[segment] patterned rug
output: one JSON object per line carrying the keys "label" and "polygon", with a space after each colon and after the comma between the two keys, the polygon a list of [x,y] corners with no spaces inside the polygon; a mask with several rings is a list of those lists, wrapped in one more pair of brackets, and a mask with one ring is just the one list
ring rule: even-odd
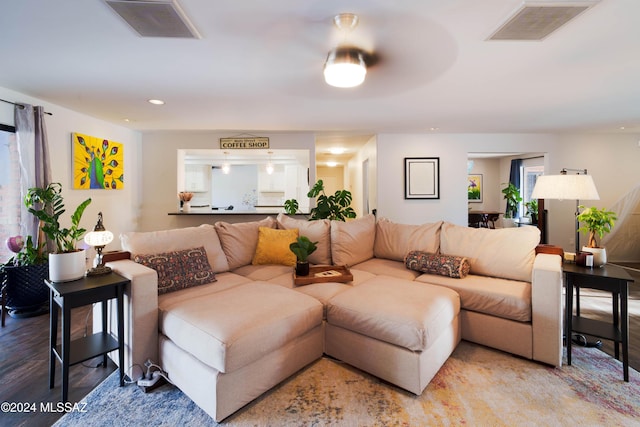
{"label": "patterned rug", "polygon": [[594,348],[574,347],[572,365],[556,369],[463,341],[419,397],[332,359],[322,358],[218,424],[177,389],[168,384],[146,394],[133,385],[118,387],[117,371],[84,398],[86,412],[68,413],[55,426],[242,426],[455,426],[462,425],[485,426],[627,426],[640,425],[640,374],[630,368],[630,383],[622,382],[622,363]]}

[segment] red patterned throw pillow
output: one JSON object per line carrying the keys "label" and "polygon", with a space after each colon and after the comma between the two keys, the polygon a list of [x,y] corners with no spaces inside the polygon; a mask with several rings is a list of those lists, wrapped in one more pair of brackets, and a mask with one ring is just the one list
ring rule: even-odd
{"label": "red patterned throw pillow", "polygon": [[410,251],[405,258],[405,264],[407,268],[412,270],[456,278],[462,278],[466,277],[470,270],[470,264],[465,257],[429,253],[420,251]]}
{"label": "red patterned throw pillow", "polygon": [[135,255],[134,261],[153,269],[158,273],[158,295],[217,281],[215,275],[208,261],[206,252],[203,246],[184,250],[155,254]]}

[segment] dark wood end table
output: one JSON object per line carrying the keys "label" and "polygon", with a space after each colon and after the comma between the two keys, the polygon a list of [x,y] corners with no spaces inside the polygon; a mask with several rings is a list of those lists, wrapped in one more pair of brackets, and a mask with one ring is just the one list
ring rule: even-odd
{"label": "dark wood end table", "polygon": [[[49,388],[54,388],[56,358],[61,362],[62,386],[62,402],[68,402],[68,385],[69,367],[100,355],[103,355],[103,366],[106,367],[108,353],[117,349],[119,353],[120,386],[124,386],[124,346],[122,341],[124,337],[124,288],[131,281],[115,273],[110,273],[105,275],[85,277],[75,281],[55,283],[45,279],[45,282],[50,289],[50,355]],[[71,309],[91,304],[102,302],[102,331],[73,341],[70,340]],[[108,331],[107,324],[107,304],[109,299],[117,298],[118,338],[114,338]],[[62,312],[61,321],[61,329],[62,335],[61,344],[57,346],[58,322],[59,308]]]}
{"label": "dark wood end table", "polygon": [[[635,281],[623,268],[609,264],[599,268],[582,267],[574,264],[564,264],[563,269],[566,285],[566,313],[565,332],[567,352],[567,363],[571,366],[572,331],[614,341],[615,358],[620,360],[619,347],[622,346],[623,380],[629,382],[628,344],[629,340],[628,295],[628,283]],[[612,316],[612,323],[605,322],[586,318],[579,315],[573,316],[573,287],[596,289],[611,292],[613,301]]]}

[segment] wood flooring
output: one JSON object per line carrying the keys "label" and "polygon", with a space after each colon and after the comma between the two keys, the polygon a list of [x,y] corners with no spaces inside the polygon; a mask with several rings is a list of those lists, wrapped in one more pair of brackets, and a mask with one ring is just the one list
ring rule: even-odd
{"label": "wood flooring", "polygon": [[[55,405],[61,398],[60,364],[56,365],[56,380],[54,389],[48,388],[49,338],[49,315],[42,315],[34,318],[17,319],[7,316],[5,328],[0,328],[0,402],[8,402],[36,404],[36,412],[26,413],[0,413],[0,426],[29,426],[40,427],[52,424],[61,417],[62,413],[40,411],[40,402],[51,402]],[[117,368],[110,360],[107,367],[97,367],[101,361],[101,357],[70,367],[69,388],[69,402],[78,402]],[[628,270],[635,281],[630,287],[629,305],[630,319],[630,349],[629,354],[630,366],[640,372],[640,264],[635,264],[636,270]],[[581,312],[583,316],[606,320],[611,319],[611,295],[606,293],[584,289],[581,292]],[[72,339],[82,337],[85,332],[86,325],[92,325],[91,306],[72,309]],[[613,356],[613,345],[604,339],[602,350]]]}

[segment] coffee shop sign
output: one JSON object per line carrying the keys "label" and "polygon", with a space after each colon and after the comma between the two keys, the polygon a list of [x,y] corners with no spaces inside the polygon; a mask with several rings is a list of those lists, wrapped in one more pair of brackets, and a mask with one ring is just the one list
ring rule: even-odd
{"label": "coffee shop sign", "polygon": [[239,138],[220,138],[220,149],[264,149],[269,148],[269,137],[241,137]]}

